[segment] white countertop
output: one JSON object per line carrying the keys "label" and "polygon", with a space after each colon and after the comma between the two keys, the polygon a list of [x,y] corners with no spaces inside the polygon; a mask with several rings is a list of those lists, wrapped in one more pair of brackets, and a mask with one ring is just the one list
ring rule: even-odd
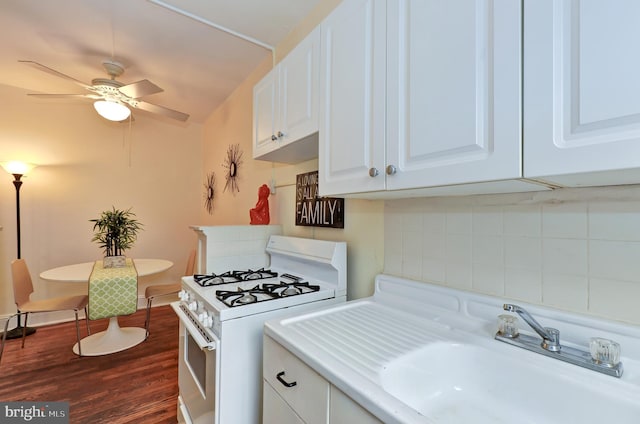
{"label": "white countertop", "polygon": [[[379,276],[376,280],[376,294],[370,298],[349,302],[342,305],[287,319],[268,321],[265,325],[265,334],[274,339],[314,369],[326,379],[385,423],[434,423],[382,389],[380,374],[391,361],[436,341],[450,341],[474,344],[504,351],[517,360],[529,361],[532,353],[492,340],[496,330],[496,318],[502,311],[502,299],[468,293],[430,284],[413,282],[388,276]],[[625,375],[619,380],[555,360],[543,362],[545,368],[557,372],[576,369],[581,379],[601,381],[606,384],[625,386],[625,390],[640,394],[640,376],[638,368],[640,353],[640,328],[584,317],[567,316],[563,313],[527,305],[531,313],[547,322],[557,320],[560,328],[567,330],[566,344],[583,344],[595,330],[611,332],[623,348]],[[588,324],[588,330],[581,328]]]}

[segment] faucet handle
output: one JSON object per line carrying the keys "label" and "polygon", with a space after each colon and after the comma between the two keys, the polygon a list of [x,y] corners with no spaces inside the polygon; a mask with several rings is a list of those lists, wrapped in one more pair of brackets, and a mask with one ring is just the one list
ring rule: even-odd
{"label": "faucet handle", "polygon": [[558,352],[561,350],[560,339],[560,333],[558,329],[548,327],[544,327],[549,337],[544,339],[541,345],[543,348],[552,352]]}
{"label": "faucet handle", "polygon": [[517,337],[519,335],[518,322],[518,318],[515,316],[506,314],[502,314],[498,316],[498,333],[504,337],[513,338]]}
{"label": "faucet handle", "polygon": [[616,366],[620,361],[620,352],[621,354],[620,346],[617,342],[607,339],[598,337],[590,338],[590,350],[591,356],[594,362],[600,364],[610,367]]}

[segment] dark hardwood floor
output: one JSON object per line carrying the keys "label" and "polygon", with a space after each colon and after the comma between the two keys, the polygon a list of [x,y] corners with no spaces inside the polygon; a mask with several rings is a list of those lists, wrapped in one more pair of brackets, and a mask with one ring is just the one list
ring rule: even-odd
{"label": "dark hardwood floor", "polygon": [[[139,345],[125,351],[97,357],[78,357],[71,350],[76,341],[75,322],[60,324],[38,328],[35,334],[27,337],[24,350],[20,348],[21,339],[8,340],[0,365],[0,401],[64,401],[70,404],[70,423],[87,424],[103,423],[116,424],[126,423],[173,424],[177,422],[176,411],[178,390],[177,375],[178,340],[178,319],[169,305],[152,308],[150,337]],[[119,318],[120,325],[144,327],[145,311],[141,310],[130,316]],[[109,322],[105,320],[90,321],[92,334],[103,331]],[[86,326],[81,321],[81,337],[85,336]]]}

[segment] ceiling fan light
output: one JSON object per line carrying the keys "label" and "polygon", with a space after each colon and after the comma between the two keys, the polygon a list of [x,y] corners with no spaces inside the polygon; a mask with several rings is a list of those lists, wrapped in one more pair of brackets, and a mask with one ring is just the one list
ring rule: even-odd
{"label": "ceiling fan light", "polygon": [[108,120],[115,121],[121,121],[128,118],[131,113],[130,109],[122,103],[114,101],[102,100],[94,102],[94,107],[98,113],[98,114]]}

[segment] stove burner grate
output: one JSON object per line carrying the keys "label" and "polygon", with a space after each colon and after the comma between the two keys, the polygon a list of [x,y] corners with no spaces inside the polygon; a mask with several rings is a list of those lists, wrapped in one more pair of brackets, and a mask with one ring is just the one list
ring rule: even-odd
{"label": "stove burner grate", "polygon": [[217,274],[213,273],[209,274],[194,274],[193,278],[196,283],[203,287],[207,287],[216,285],[246,281],[265,279],[277,277],[277,273],[263,268],[256,270],[249,269],[245,271],[228,271],[221,274]]}
{"label": "stove burner grate", "polygon": [[315,292],[319,291],[320,286],[316,285],[312,285],[298,277],[294,277],[292,282],[281,281],[280,283],[266,283],[247,289],[237,288],[237,290],[216,290],[216,297],[226,305],[230,307],[234,307],[254,303],[281,298]]}
{"label": "stove burner grate", "polygon": [[273,295],[257,285],[253,288],[247,289],[238,288],[237,290],[216,290],[216,297],[226,305],[230,307],[240,306],[242,305],[254,303],[275,298]]}
{"label": "stove burner grate", "polygon": [[310,285],[308,282],[300,281],[299,280],[294,282],[286,282],[282,281],[279,283],[266,283],[262,285],[265,290],[272,294],[276,297],[285,297],[302,294],[314,292],[318,291],[321,288],[317,285]]}

